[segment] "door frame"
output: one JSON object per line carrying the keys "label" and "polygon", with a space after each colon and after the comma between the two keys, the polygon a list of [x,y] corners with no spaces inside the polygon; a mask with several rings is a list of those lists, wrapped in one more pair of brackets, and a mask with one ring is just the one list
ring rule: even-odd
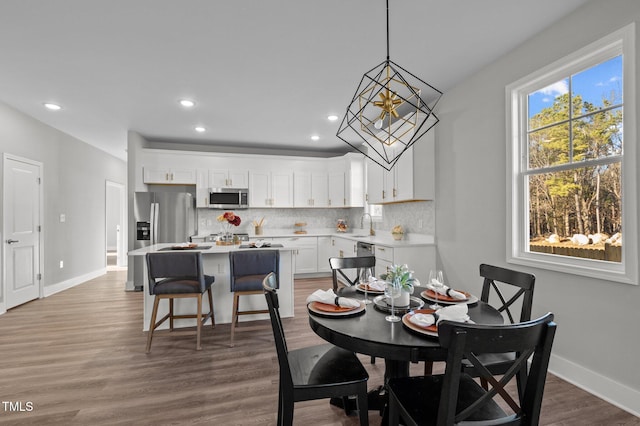
{"label": "door frame", "polygon": [[128,241],[127,234],[127,225],[126,220],[127,216],[126,195],[126,190],[125,185],[114,181],[106,180],[105,183],[105,259],[106,259],[108,235],[108,231],[107,227],[108,223],[108,209],[107,204],[108,198],[107,194],[110,187],[118,190],[118,194],[120,205],[120,209],[118,213],[118,221],[120,226],[119,239],[117,246],[117,267],[122,267],[127,265],[126,258],[126,245]]}
{"label": "door frame", "polygon": [[6,252],[4,241],[4,235],[6,235],[6,225],[5,223],[7,203],[5,198],[6,190],[4,176],[7,160],[23,162],[40,168],[40,180],[38,199],[39,206],[38,217],[40,228],[38,235],[38,252],[39,256],[38,269],[42,279],[38,279],[39,293],[39,298],[44,298],[44,287],[45,277],[43,273],[44,263],[44,252],[45,230],[43,223],[44,198],[43,194],[44,180],[44,163],[27,158],[11,154],[3,152],[2,175],[2,229],[1,233],[2,247],[1,264],[0,264],[2,280],[2,292],[0,304],[0,314],[5,313],[7,305],[6,302],[7,289]]}

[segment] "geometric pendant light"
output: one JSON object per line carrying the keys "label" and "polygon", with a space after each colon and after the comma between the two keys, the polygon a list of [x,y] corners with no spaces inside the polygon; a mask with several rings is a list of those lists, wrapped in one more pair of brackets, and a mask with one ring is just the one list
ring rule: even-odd
{"label": "geometric pendant light", "polygon": [[391,170],[402,154],[439,121],[433,110],[443,93],[392,61],[389,55],[389,0],[386,0],[387,34],[387,59],[364,74],[342,121],[336,136],[349,145],[366,156],[386,170]]}

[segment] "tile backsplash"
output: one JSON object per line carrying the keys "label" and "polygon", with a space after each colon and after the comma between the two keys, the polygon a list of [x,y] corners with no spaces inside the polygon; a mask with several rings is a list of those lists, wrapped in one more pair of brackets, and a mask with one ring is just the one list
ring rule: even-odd
{"label": "tile backsplash", "polygon": [[[349,228],[359,228],[363,211],[363,208],[321,209],[290,208],[274,209],[252,209],[233,211],[243,219],[241,224],[236,231],[250,233],[253,228],[252,220],[257,222],[264,217],[264,229],[289,229],[294,230],[294,222],[307,222],[307,229],[318,229],[335,228],[339,219],[346,219]],[[381,231],[388,231],[396,225],[402,225],[407,233],[434,234],[435,230],[435,210],[433,201],[383,205],[383,221],[374,223],[374,229]],[[224,211],[209,209],[198,209],[198,234],[202,235],[220,232],[220,225],[216,218]],[[368,227],[368,217],[363,224]]]}

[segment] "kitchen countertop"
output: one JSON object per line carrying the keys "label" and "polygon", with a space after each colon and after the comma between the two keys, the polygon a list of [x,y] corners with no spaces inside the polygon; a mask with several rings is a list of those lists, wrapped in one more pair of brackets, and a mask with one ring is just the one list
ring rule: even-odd
{"label": "kitchen countertop", "polygon": [[[402,240],[398,241],[393,239],[390,231],[376,230],[376,236],[368,236],[369,230],[356,228],[344,233],[338,232],[333,228],[319,229],[307,229],[307,234],[296,234],[290,229],[264,229],[262,235],[256,236],[253,232],[249,232],[250,241],[255,241],[259,239],[277,238],[332,237],[337,237],[349,239],[355,241],[388,246],[393,247],[407,247],[428,246],[435,245],[435,239],[433,235],[410,233],[406,234]],[[209,234],[195,236],[201,238],[208,236]],[[204,243],[207,244],[215,244],[213,243]]]}
{"label": "kitchen countertop", "polygon": [[[197,243],[202,246],[210,246],[209,248],[201,249],[197,248],[188,250],[189,251],[201,251],[204,255],[209,254],[223,254],[239,250],[253,250],[250,248],[240,248],[240,244],[232,245],[216,245],[215,242],[206,242],[204,243]],[[141,256],[151,252],[163,251],[162,249],[169,248],[179,243],[167,243],[163,244],[157,244],[133,250],[128,252],[128,255],[137,256]],[[284,251],[292,251],[296,249],[295,247],[287,247],[284,245],[281,247],[264,247],[264,249],[270,249]],[[181,251],[180,249],[175,251]]]}

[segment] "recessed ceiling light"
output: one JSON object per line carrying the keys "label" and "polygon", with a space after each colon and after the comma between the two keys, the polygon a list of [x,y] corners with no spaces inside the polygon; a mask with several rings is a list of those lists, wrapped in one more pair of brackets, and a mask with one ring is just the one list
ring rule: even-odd
{"label": "recessed ceiling light", "polygon": [[56,111],[62,109],[62,108],[60,105],[52,103],[44,103],[44,105],[47,109]]}
{"label": "recessed ceiling light", "polygon": [[330,121],[336,121],[338,118],[338,116],[336,115],[330,115],[326,118]]}
{"label": "recessed ceiling light", "polygon": [[190,108],[195,106],[195,102],[191,100],[187,99],[183,99],[178,102],[185,108]]}
{"label": "recessed ceiling light", "polygon": [[321,138],[317,135],[312,135],[311,138],[313,141],[317,141]]}
{"label": "recessed ceiling light", "polygon": [[201,133],[206,131],[206,128],[202,126],[197,126],[193,129],[196,129],[194,130]]}

